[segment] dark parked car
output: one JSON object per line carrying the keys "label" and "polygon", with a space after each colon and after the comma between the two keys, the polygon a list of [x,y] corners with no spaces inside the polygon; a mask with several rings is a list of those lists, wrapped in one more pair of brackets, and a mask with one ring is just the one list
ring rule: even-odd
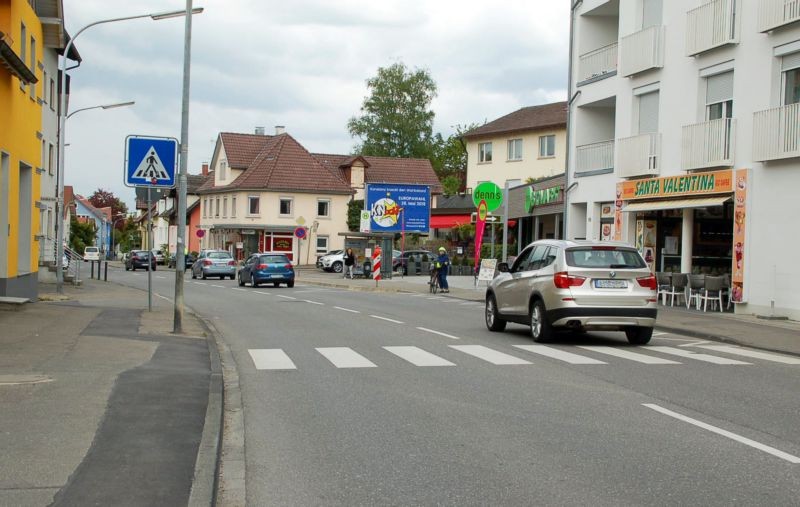
{"label": "dark parked car", "polygon": [[[421,250],[407,250],[396,256],[393,255],[392,263],[393,261],[393,271],[400,271],[401,267],[404,275],[408,275],[408,269],[407,265],[409,257],[412,255],[417,263],[421,261],[423,255],[427,255],[429,260],[433,260],[434,256],[432,252],[425,250]],[[418,264],[416,275],[420,273],[420,268]]]}
{"label": "dark parked car", "polygon": [[291,262],[286,255],[280,254],[254,254],[247,259],[238,274],[238,285],[243,287],[246,283],[250,283],[252,287],[256,287],[261,283],[272,283],[276,288],[283,282],[290,288],[294,286],[295,273]]}
{"label": "dark parked car", "polygon": [[[195,255],[191,253],[185,255],[185,271],[191,268],[196,259]],[[168,266],[170,268],[176,268],[176,255],[171,255],[169,259]]]}
{"label": "dark parked car", "polygon": [[152,271],[156,271],[156,260],[152,253],[146,250],[132,250],[128,256],[125,265],[126,271],[140,269],[147,269],[148,265],[148,258]]}

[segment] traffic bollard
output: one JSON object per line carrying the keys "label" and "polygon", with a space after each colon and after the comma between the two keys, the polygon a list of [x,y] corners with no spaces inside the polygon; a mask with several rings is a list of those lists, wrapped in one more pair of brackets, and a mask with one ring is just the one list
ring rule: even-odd
{"label": "traffic bollard", "polygon": [[107,283],[108,267],[108,261],[106,261],[104,271],[104,281],[106,281]]}
{"label": "traffic bollard", "polygon": [[90,261],[91,267],[90,279],[93,279],[94,277],[94,261]]}

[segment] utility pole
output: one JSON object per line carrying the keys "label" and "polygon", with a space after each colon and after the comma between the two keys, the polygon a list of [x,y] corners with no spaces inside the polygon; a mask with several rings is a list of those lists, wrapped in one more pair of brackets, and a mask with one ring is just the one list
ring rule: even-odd
{"label": "utility pole", "polygon": [[184,309],[184,282],[185,260],[186,230],[187,185],[188,147],[189,108],[190,73],[191,53],[192,5],[192,0],[186,0],[184,48],[181,134],[180,145],[180,168],[178,182],[178,221],[175,272],[174,320],[173,327],[173,333],[182,333],[182,325]]}

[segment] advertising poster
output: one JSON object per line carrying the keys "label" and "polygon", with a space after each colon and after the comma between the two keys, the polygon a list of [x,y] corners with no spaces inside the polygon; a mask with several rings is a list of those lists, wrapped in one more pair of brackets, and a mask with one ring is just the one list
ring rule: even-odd
{"label": "advertising poster", "polygon": [[367,187],[365,209],[369,211],[371,216],[370,227],[372,232],[404,232],[425,233],[429,232],[431,202],[429,185],[383,184],[369,184]]}
{"label": "advertising poster", "polygon": [[622,205],[623,182],[617,183],[615,206],[614,211],[614,220],[613,237],[614,241],[622,241],[623,218]]}
{"label": "advertising poster", "polygon": [[748,169],[741,169],[735,172],[734,205],[734,225],[733,244],[731,301],[739,303],[744,302],[744,266],[746,211],[746,198],[748,182]]}
{"label": "advertising poster", "polygon": [[657,222],[653,220],[637,220],[636,225],[636,247],[642,255],[650,270],[655,272],[656,260],[656,242]]}

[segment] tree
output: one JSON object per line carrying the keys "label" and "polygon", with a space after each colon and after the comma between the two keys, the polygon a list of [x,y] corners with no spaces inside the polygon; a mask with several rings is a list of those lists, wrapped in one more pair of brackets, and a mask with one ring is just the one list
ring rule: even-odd
{"label": "tree", "polygon": [[70,234],[69,243],[72,250],[81,254],[84,252],[85,247],[93,245],[96,237],[96,227],[92,221],[84,222],[79,221],[74,217],[72,217],[70,223]]}
{"label": "tree", "polygon": [[437,133],[432,164],[444,187],[444,193],[448,195],[454,194],[464,189],[466,182],[467,160],[466,144],[463,138],[465,133],[475,128],[479,125],[474,123],[466,125],[456,125],[454,133],[446,139]]}
{"label": "tree", "polygon": [[[117,217],[127,215],[127,205],[123,202],[110,191],[100,188],[98,188],[88,199],[91,204],[96,208],[101,209],[99,208],[111,207],[112,211],[112,217]],[[116,228],[122,230],[123,226],[123,221],[119,221],[116,225]]]}
{"label": "tree", "polygon": [[360,231],[360,216],[361,212],[364,208],[364,199],[360,200],[352,200],[348,203],[347,220],[348,229],[352,232]]}
{"label": "tree", "polygon": [[427,70],[418,69],[410,70],[402,63],[396,63],[388,67],[380,67],[376,76],[367,80],[367,85],[370,95],[364,99],[361,109],[361,116],[351,118],[347,125],[350,136],[361,138],[361,144],[355,147],[356,153],[369,156],[381,156],[411,158],[430,158],[433,151],[433,122],[435,113],[430,109],[431,103],[437,92],[437,87]]}

